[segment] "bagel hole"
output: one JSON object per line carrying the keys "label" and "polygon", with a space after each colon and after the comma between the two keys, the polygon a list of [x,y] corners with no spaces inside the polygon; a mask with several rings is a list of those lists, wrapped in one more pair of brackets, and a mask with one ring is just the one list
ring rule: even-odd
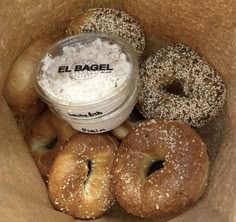
{"label": "bagel hole", "polygon": [[184,91],[183,84],[180,80],[174,80],[174,81],[163,86],[163,90],[168,93],[171,94],[176,95],[182,97],[186,97],[186,95]]}
{"label": "bagel hole", "polygon": [[84,183],[85,186],[87,182],[92,170],[92,161],[88,160],[86,162],[88,170],[87,172],[86,179]]}
{"label": "bagel hole", "polygon": [[164,162],[166,161],[162,160],[155,160],[154,162],[153,160],[149,167],[146,173],[146,176],[148,176],[152,174],[156,171],[162,169],[164,166]]}
{"label": "bagel hole", "polygon": [[50,142],[49,140],[49,144],[48,142],[45,147],[49,150],[53,149],[55,146],[58,140],[57,137],[54,137]]}

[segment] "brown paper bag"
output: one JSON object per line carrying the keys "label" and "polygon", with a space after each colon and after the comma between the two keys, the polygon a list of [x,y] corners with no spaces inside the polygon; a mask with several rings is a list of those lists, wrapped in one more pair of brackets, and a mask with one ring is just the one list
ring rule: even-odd
{"label": "brown paper bag", "polygon": [[[205,138],[212,155],[212,166],[208,189],[204,197],[193,207],[179,216],[170,220],[174,222],[197,221],[210,221],[215,222],[219,221],[230,222],[236,221],[236,166],[235,162],[236,156],[236,76],[236,1],[218,0],[200,1],[186,0],[181,1],[169,0],[164,1],[158,0],[153,1],[141,0],[69,0],[65,1],[61,0],[0,0],[0,89],[2,93],[8,71],[16,58],[34,39],[50,33],[62,33],[69,19],[77,14],[83,9],[91,7],[107,7],[122,8],[140,20],[144,27],[148,37],[148,52],[152,51],[154,45],[162,46],[162,41],[155,42],[155,35],[174,41],[179,41],[194,48],[208,59],[211,64],[220,72],[227,86],[227,101],[224,114],[220,115],[208,128],[198,132]],[[69,222],[75,219],[52,209],[48,199],[46,189],[32,159],[25,143],[17,128],[14,118],[3,97],[1,95],[0,103],[0,221],[51,221]],[[156,220],[143,220],[125,213],[117,204],[110,212],[95,221],[158,221]]]}

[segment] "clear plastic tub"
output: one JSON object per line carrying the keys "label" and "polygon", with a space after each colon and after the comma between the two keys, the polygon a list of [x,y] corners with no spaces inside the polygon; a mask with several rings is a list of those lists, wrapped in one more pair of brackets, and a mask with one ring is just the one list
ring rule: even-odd
{"label": "clear plastic tub", "polygon": [[109,113],[103,116],[101,116],[89,119],[75,119],[69,118],[58,113],[54,110],[53,109],[54,113],[67,121],[71,124],[74,129],[76,129],[81,132],[88,133],[101,133],[109,131],[117,127],[122,124],[125,120],[127,120],[135,105],[137,101],[140,88],[140,83],[139,76],[137,77],[133,83],[133,88],[130,92],[130,94],[124,102],[120,106],[113,110]]}
{"label": "clear plastic tub", "polygon": [[[137,100],[139,81],[138,64],[137,57],[132,48],[122,39],[118,37],[105,34],[92,33],[82,34],[70,37],[56,43],[50,47],[41,60],[35,80],[35,86],[40,96],[56,114],[67,121],[76,129],[83,132],[90,133],[104,132],[112,129],[122,123],[128,116],[132,110]],[[107,51],[107,55],[101,52],[101,47],[108,47]],[[101,90],[101,87],[107,87],[108,90]],[[86,52],[85,55],[81,52]],[[105,120],[101,122],[101,119]]]}

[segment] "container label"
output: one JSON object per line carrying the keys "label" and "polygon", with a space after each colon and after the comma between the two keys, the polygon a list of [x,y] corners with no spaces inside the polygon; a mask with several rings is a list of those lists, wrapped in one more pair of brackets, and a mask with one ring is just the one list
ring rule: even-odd
{"label": "container label", "polygon": [[81,130],[78,130],[85,133],[101,133],[109,131],[108,129],[92,129],[81,128]]}
{"label": "container label", "polygon": [[72,117],[81,118],[89,118],[102,115],[104,113],[100,111],[94,111],[96,112],[81,113],[76,113],[78,114],[73,113],[69,113],[68,111],[68,115]]}
{"label": "container label", "polygon": [[111,73],[113,70],[112,66],[109,64],[97,64],[96,62],[92,61],[82,61],[77,64],[69,65],[58,66],[58,73],[69,73],[70,78],[76,80],[80,80],[92,78],[98,74],[105,73]]}

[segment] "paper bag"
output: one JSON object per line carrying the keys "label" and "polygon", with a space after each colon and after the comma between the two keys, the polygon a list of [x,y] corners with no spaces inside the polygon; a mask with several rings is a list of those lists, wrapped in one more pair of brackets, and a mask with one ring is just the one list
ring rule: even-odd
{"label": "paper bag", "polygon": [[[177,217],[169,220],[175,222],[183,222],[192,221],[201,222],[210,221],[215,222],[219,221],[230,222],[236,221],[236,106],[236,1],[231,0],[201,0],[197,1],[189,0],[178,1],[172,0],[161,1],[133,0],[69,0],[65,1],[61,0],[0,0],[0,90],[3,91],[8,72],[17,57],[31,42],[39,37],[51,34],[62,35],[69,20],[84,9],[91,7],[111,7],[123,9],[138,19],[144,27],[148,40],[148,54],[152,49],[156,35],[168,41],[181,42],[195,49],[207,59],[220,73],[227,86],[227,100],[224,112],[206,129],[199,132],[206,140],[212,154],[211,160],[211,170],[208,188],[203,198],[192,208]],[[8,222],[17,221],[69,222],[75,219],[51,208],[48,198],[46,188],[38,172],[22,136],[19,131],[12,114],[3,96],[0,96],[0,103],[0,221]],[[95,221],[160,221],[156,219],[145,220],[129,215],[122,209],[117,204],[110,212]],[[159,41],[160,46],[163,44]]]}

